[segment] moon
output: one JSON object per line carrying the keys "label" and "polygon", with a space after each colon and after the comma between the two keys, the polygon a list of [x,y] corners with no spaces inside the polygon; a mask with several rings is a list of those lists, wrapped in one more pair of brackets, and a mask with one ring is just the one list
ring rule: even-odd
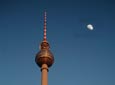
{"label": "moon", "polygon": [[94,25],[88,24],[87,27],[89,30],[93,30],[94,29],[93,26]]}

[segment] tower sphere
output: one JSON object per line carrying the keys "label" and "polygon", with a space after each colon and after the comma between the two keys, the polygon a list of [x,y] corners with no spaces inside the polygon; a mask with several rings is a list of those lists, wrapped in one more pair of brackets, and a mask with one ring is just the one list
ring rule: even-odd
{"label": "tower sphere", "polygon": [[49,46],[48,42],[45,42],[43,41],[40,46],[41,46],[40,49],[41,49],[40,52],[37,53],[35,60],[38,66],[41,68],[43,64],[47,64],[48,67],[51,67],[54,61],[54,57],[50,50],[49,51]]}

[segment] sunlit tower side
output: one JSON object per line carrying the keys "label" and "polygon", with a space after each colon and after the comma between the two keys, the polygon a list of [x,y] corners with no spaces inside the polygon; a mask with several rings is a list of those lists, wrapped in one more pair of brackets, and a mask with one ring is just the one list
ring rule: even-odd
{"label": "sunlit tower side", "polygon": [[36,64],[41,68],[41,74],[42,72],[41,77],[41,85],[48,85],[48,71],[49,67],[51,67],[54,62],[54,57],[50,50],[50,46],[47,40],[46,31],[47,31],[46,28],[46,13],[45,11],[44,18],[44,35],[43,40],[40,45],[40,50],[37,54],[35,60]]}

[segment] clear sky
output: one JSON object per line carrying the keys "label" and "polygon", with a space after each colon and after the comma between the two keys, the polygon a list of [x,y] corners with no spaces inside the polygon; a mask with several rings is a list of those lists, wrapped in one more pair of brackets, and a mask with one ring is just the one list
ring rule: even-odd
{"label": "clear sky", "polygon": [[[44,10],[48,11],[47,12],[47,34],[48,40],[50,44],[51,50],[55,57],[55,62],[49,70],[48,76],[49,80],[49,85],[115,85],[115,1],[113,0],[0,0],[0,85],[41,85],[41,75],[40,68],[36,65],[35,60],[35,56],[39,50],[39,45],[43,38],[43,24]],[[95,27],[93,31],[88,30],[86,26],[87,24],[91,24]]]}

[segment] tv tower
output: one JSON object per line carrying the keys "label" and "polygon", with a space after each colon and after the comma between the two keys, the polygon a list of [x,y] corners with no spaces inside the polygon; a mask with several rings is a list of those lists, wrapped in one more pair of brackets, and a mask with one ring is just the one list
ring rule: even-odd
{"label": "tv tower", "polygon": [[48,73],[49,69],[48,71],[49,67],[51,67],[54,62],[54,57],[50,50],[50,46],[47,40],[46,31],[46,13],[45,11],[44,18],[44,35],[43,40],[40,45],[40,50],[37,54],[35,60],[36,64],[41,68],[41,85],[48,85]]}

